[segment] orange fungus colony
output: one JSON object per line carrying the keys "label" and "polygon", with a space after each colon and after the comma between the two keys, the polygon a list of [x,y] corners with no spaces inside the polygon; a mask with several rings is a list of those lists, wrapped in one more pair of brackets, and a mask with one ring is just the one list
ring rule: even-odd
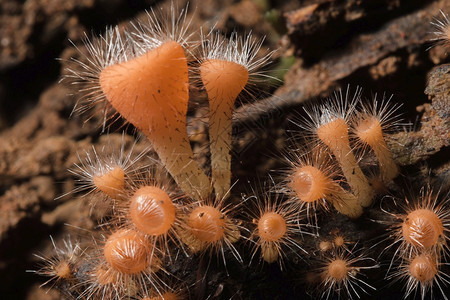
{"label": "orange fungus colony", "polygon": [[[263,71],[274,52],[261,49],[264,40],[255,40],[251,34],[243,36],[234,31],[228,39],[218,32],[202,33],[196,43],[187,18],[187,8],[178,13],[172,4],[172,12],[161,16],[150,10],[147,22],[132,24],[129,29],[109,28],[104,35],[92,40],[86,39],[87,62],[77,61],[68,78],[88,92],[80,98],[74,111],[82,112],[103,105],[105,123],[110,111],[121,117],[149,140],[152,148],[137,155],[122,148],[118,155],[108,155],[93,147],[71,171],[80,183],[75,192],[83,191],[104,204],[98,228],[91,237],[76,243],[66,240],[64,248],[55,247],[55,257],[38,256],[44,262],[36,274],[51,277],[45,284],[52,284],[74,299],[174,299],[215,298],[205,279],[210,269],[223,270],[223,276],[233,276],[235,265],[246,266],[255,272],[271,271],[266,266],[271,264],[295,278],[291,284],[301,284],[312,297],[353,299],[375,291],[370,276],[384,258],[368,251],[370,247],[388,242],[385,253],[393,253],[387,279],[405,280],[405,296],[420,292],[422,297],[437,286],[445,299],[444,287],[449,277],[441,271],[448,257],[450,215],[447,201],[429,191],[412,200],[396,199],[396,203],[404,201],[401,209],[385,210],[390,219],[387,238],[379,242],[360,236],[347,236],[344,227],[372,221],[375,217],[367,217],[366,212],[379,204],[382,198],[402,172],[388,146],[389,134],[399,127],[398,106],[384,96],[381,101],[375,96],[371,102],[363,100],[361,88],[340,90],[320,105],[306,104],[301,116],[292,120],[297,135],[277,158],[288,166],[282,170],[274,170],[268,187],[255,192],[250,181],[249,193],[235,192],[235,175],[231,173],[233,112],[239,98],[248,95],[248,86],[269,77]],[[188,107],[193,100],[190,95],[192,81],[201,87],[209,112],[207,123],[210,160],[202,164],[195,157],[188,133]],[[435,24],[441,29],[438,38],[448,39],[448,18]],[[320,230],[324,219],[339,220],[335,229]],[[159,160],[137,167],[153,149]],[[382,189],[374,187],[374,177]]]}

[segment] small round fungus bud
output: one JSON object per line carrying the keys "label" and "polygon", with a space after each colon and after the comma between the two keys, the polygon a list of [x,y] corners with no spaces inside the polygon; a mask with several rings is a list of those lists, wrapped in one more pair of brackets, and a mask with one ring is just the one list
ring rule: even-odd
{"label": "small round fungus bud", "polygon": [[184,244],[188,246],[191,252],[203,254],[208,253],[211,255],[220,253],[226,266],[226,262],[224,252],[225,247],[229,248],[236,259],[242,263],[242,259],[233,244],[241,238],[240,230],[241,226],[231,217],[237,206],[228,205],[224,207],[225,198],[215,201],[209,197],[208,199],[188,204],[185,208],[187,208],[186,213],[180,220],[183,225],[177,226],[176,231],[177,235]]}
{"label": "small round fungus bud", "polygon": [[334,239],[333,243],[335,247],[341,247],[345,246],[345,241],[343,236],[336,236]]}
{"label": "small round fungus bud", "polygon": [[[392,216],[396,222],[391,225],[392,231],[396,239],[385,248],[388,249],[396,245],[395,254],[398,260],[404,261],[405,260],[410,261],[415,257],[422,254],[426,254],[432,258],[438,264],[441,259],[447,259],[448,254],[448,235],[450,223],[450,211],[448,207],[448,198],[440,199],[439,194],[434,194],[430,186],[421,188],[420,196],[412,201],[406,198],[399,202],[398,208],[404,211],[401,213],[393,213],[384,211]],[[409,274],[405,267],[406,264],[402,264],[399,269]],[[396,263],[392,258],[390,269]],[[391,277],[397,277],[401,275],[392,274]]]}
{"label": "small round fungus bud", "polygon": [[411,261],[409,265],[409,271],[412,276],[422,284],[426,284],[433,281],[435,277],[438,273],[436,262],[430,255],[424,254],[420,254]]}
{"label": "small round fungus bud", "polygon": [[258,221],[258,229],[260,237],[265,240],[271,242],[280,240],[286,233],[287,229],[286,219],[281,215],[277,213],[273,212],[268,212],[261,216],[261,217]]}
{"label": "small round fungus bud", "polygon": [[[101,137],[99,143],[102,147],[92,147],[91,151],[85,151],[84,157],[79,156],[79,163],[75,164],[75,168],[68,170],[77,177],[76,181],[78,185],[73,192],[81,192],[85,191],[86,195],[92,193],[99,193],[102,197],[91,197],[96,201],[113,199],[117,200],[122,199],[129,184],[132,180],[132,178],[142,173],[144,168],[149,165],[143,164],[138,164],[142,157],[146,155],[151,148],[145,147],[141,151],[136,153],[137,140],[130,136],[124,134],[120,135],[116,134],[108,134]],[[131,144],[128,151],[125,149]],[[116,150],[119,146],[119,151]]]}
{"label": "small round fungus bud", "polygon": [[347,278],[348,274],[348,270],[347,263],[342,259],[337,259],[333,261],[328,265],[327,274],[327,276],[331,277],[334,280],[338,281],[342,281]]}
{"label": "small round fungus bud", "polygon": [[150,265],[151,261],[152,245],[145,237],[137,232],[130,230],[123,230],[123,229],[115,232],[109,236],[104,246],[104,256],[109,265],[120,273],[127,274],[137,274],[147,269]]}
{"label": "small round fungus bud", "polygon": [[252,223],[256,225],[249,239],[254,242],[252,258],[260,251],[260,256],[266,263],[273,263],[278,261],[281,268],[283,268],[283,260],[286,247],[299,256],[299,252],[307,253],[298,243],[297,235],[303,233],[299,227],[301,214],[300,216],[297,205],[291,202],[281,203],[276,194],[274,199],[269,198],[273,195],[267,194],[259,202],[257,197],[253,196],[250,198],[255,200],[253,209],[249,210],[249,215],[252,219]]}
{"label": "small round fungus bud", "polygon": [[325,252],[330,250],[332,248],[332,244],[328,241],[320,241],[318,247],[321,252]]}
{"label": "small round fungus bud", "polygon": [[196,207],[190,214],[189,217],[189,225],[191,229],[192,234],[197,237],[200,241],[205,242],[215,242],[223,238],[224,234],[225,223],[225,219],[221,212],[217,208],[207,205]]}
{"label": "small round fungus bud", "polygon": [[117,198],[118,194],[124,189],[125,183],[125,173],[123,169],[119,167],[117,167],[104,174],[98,175],[94,175],[92,179],[95,186],[100,190],[109,196],[113,198]]}
{"label": "small round fungus bud", "polygon": [[62,281],[66,282],[70,281],[74,278],[75,274],[75,265],[79,262],[83,252],[78,243],[73,244],[70,239],[64,240],[64,248],[57,248],[54,242],[52,237],[50,237],[54,248],[54,256],[50,257],[50,258],[38,255],[34,255],[41,260],[41,268],[38,270],[31,270],[26,272],[32,272],[41,275],[46,276],[50,278],[40,286],[48,285],[50,282],[55,285],[59,284]]}
{"label": "small round fungus bud", "polygon": [[444,234],[444,229],[443,224],[439,217],[431,210],[422,208],[411,211],[406,217],[403,222],[402,227],[402,233],[405,241],[412,245],[416,247],[422,247],[426,249],[436,246],[439,240]]}
{"label": "small round fungus bud", "polygon": [[130,201],[130,206],[129,210],[131,219],[138,230],[146,234],[153,235],[159,235],[166,234],[175,222],[175,206],[167,193],[163,190],[154,186],[146,186],[141,188],[140,188],[135,192]]}
{"label": "small round fungus bud", "polygon": [[319,271],[321,282],[317,282],[318,286],[317,289],[322,291],[320,297],[329,299],[331,295],[336,294],[338,298],[351,299],[355,297],[360,298],[359,291],[361,291],[368,294],[368,289],[376,290],[376,289],[358,277],[359,273],[366,269],[378,268],[373,259],[364,256],[360,251],[360,255],[355,256],[357,251],[353,249],[338,249],[321,255],[320,267]]}

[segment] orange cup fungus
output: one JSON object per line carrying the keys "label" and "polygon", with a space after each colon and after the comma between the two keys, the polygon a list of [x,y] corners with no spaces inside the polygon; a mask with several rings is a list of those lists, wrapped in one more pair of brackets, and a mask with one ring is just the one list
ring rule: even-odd
{"label": "orange cup fungus", "polygon": [[392,155],[386,143],[384,132],[388,130],[392,130],[397,127],[399,120],[399,115],[395,113],[401,105],[391,104],[390,100],[392,97],[387,100],[384,96],[380,103],[375,95],[373,103],[369,105],[362,105],[362,111],[357,113],[352,127],[352,131],[359,143],[370,147],[378,160],[380,170],[379,175],[384,182],[389,182],[399,175],[399,169],[392,157]]}
{"label": "orange cup fungus", "polygon": [[325,152],[319,150],[305,156],[298,156],[294,153],[287,153],[287,159],[291,167],[285,180],[287,189],[287,193],[292,195],[294,201],[298,201],[301,207],[306,206],[308,217],[311,209],[315,211],[319,206],[323,206],[326,210],[328,207],[327,200],[341,213],[353,218],[359,217],[362,213],[362,208],[359,204],[358,199],[352,194],[346,191],[340,186],[338,181],[333,178],[338,175],[334,163]]}
{"label": "orange cup fungus", "polygon": [[361,291],[368,294],[368,289],[374,290],[376,289],[358,277],[358,275],[362,270],[376,268],[378,267],[371,258],[366,257],[362,254],[356,255],[353,253],[354,247],[350,250],[335,250],[329,253],[323,254],[322,253],[323,259],[320,263],[320,285],[318,288],[322,290],[321,296],[328,298],[335,293],[339,298],[345,295],[345,299],[353,299],[354,294],[358,298],[360,298],[359,291]]}
{"label": "orange cup fungus", "polygon": [[[291,250],[297,250],[306,253],[304,249],[300,247],[296,239],[296,235],[303,233],[299,227],[300,222],[297,207],[290,202],[281,203],[276,198],[273,203],[267,194],[263,200],[264,203],[255,202],[257,206],[255,210],[248,210],[252,219],[252,223],[256,226],[249,239],[254,242],[254,250],[252,256],[252,260],[259,249],[261,259],[269,263],[279,262],[281,268],[283,267],[284,247],[288,248]],[[257,197],[254,198],[258,201]]]}
{"label": "orange cup fungus", "polygon": [[405,299],[412,295],[419,293],[423,300],[428,294],[435,296],[433,289],[436,285],[442,296],[435,299],[447,299],[447,292],[444,286],[449,283],[450,277],[447,273],[441,270],[443,264],[439,262],[439,258],[432,253],[425,251],[424,252],[415,254],[400,264],[397,271],[386,278],[395,280],[402,279],[406,281],[406,285],[404,297]]}
{"label": "orange cup fungus", "polygon": [[110,104],[127,120],[144,133],[150,140],[163,163],[182,189],[195,198],[209,196],[209,180],[193,159],[193,155],[186,129],[186,117],[189,95],[189,84],[187,60],[181,45],[174,41],[167,41],[161,45],[139,56],[124,62],[109,66],[102,70],[99,76],[100,86]]}
{"label": "orange cup fungus", "polygon": [[429,209],[419,208],[408,213],[405,218],[402,225],[402,235],[405,241],[412,246],[427,249],[437,246],[442,240],[445,240],[444,235],[444,227],[441,220],[436,213]]}
{"label": "orange cup fungus", "polygon": [[212,176],[217,197],[223,197],[230,190],[231,172],[231,156],[230,152],[231,146],[232,120],[232,114],[236,98],[244,88],[248,80],[249,75],[247,69],[243,66],[237,63],[229,61],[214,59],[208,59],[203,61],[200,67],[201,78],[208,94],[210,114],[209,129],[212,172]]}
{"label": "orange cup fungus", "polygon": [[424,285],[428,284],[433,281],[438,272],[436,261],[430,255],[426,254],[419,254],[410,261],[409,266],[409,272],[411,276],[421,284]]}
{"label": "orange cup fungus", "polygon": [[225,219],[221,212],[217,208],[207,205],[196,207],[189,215],[189,219],[188,222],[191,229],[191,233],[200,241],[205,243],[208,242],[216,242],[220,240],[224,237],[225,223]]}
{"label": "orange cup fungus", "polygon": [[331,151],[339,164],[346,179],[359,201],[362,207],[366,207],[371,205],[373,197],[373,191],[369,184],[367,179],[359,166],[355,157],[352,152],[352,149],[349,142],[347,122],[342,118],[336,118],[338,119],[331,118],[331,120],[317,128],[317,136]]}
{"label": "orange cup fungus", "polygon": [[352,100],[348,99],[349,88],[344,97],[341,92],[335,93],[334,97],[329,99],[327,103],[309,110],[305,108],[305,110],[311,120],[299,125],[311,133],[315,141],[324,144],[331,151],[339,165],[345,178],[353,193],[357,198],[361,206],[366,207],[371,205],[374,195],[374,193],[367,179],[360,168],[350,145],[349,136],[349,127],[348,122],[355,109],[355,106],[360,99],[361,93],[361,89],[358,88]]}
{"label": "orange cup fungus", "polygon": [[104,246],[103,252],[106,262],[116,271],[123,274],[137,274],[143,272],[149,268],[151,264],[151,256],[153,245],[141,234],[135,231],[129,230],[118,230],[109,236]]}
{"label": "orange cup fungus", "polygon": [[245,40],[238,38],[234,31],[229,40],[222,37],[218,34],[210,34],[208,40],[203,37],[203,51],[199,69],[201,79],[208,95],[210,114],[209,126],[210,144],[213,183],[217,197],[222,198],[227,194],[230,188],[231,176],[231,156],[230,152],[231,148],[232,116],[236,99],[245,88],[252,76],[257,75],[256,70],[267,62],[271,56],[272,52],[258,59],[255,57],[261,46],[262,40],[259,42],[252,40],[250,33]]}
{"label": "orange cup fungus", "polygon": [[109,196],[114,199],[118,198],[119,194],[124,190],[125,184],[125,173],[123,169],[118,166],[107,173],[93,176],[93,184],[100,190]]}
{"label": "orange cup fungus", "polygon": [[169,196],[164,190],[154,186],[145,186],[140,188],[135,192],[130,200],[129,214],[132,222],[140,232],[153,236],[157,236],[167,234],[174,224],[176,215],[176,208]]}
{"label": "orange cup fungus", "polygon": [[241,238],[239,227],[229,215],[232,208],[222,209],[222,201],[218,204],[206,203],[193,203],[185,216],[183,221],[186,226],[178,228],[177,232],[181,240],[188,246],[192,253],[219,252],[223,253],[223,247],[227,246],[231,249],[234,256],[240,261],[242,261],[239,254],[232,244]]}

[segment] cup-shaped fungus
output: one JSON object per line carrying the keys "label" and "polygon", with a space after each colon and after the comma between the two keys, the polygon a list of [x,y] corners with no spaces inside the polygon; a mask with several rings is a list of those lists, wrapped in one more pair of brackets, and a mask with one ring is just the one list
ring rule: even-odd
{"label": "cup-shaped fungus", "polygon": [[301,208],[306,207],[308,218],[312,212],[315,216],[316,211],[319,207],[328,208],[328,200],[341,213],[346,215],[351,218],[357,218],[363,213],[362,208],[357,199],[352,193],[346,191],[340,186],[339,181],[334,178],[339,175],[334,163],[323,149],[317,148],[315,150],[302,156],[297,154],[295,150],[286,154],[286,159],[290,167],[285,180],[285,188],[282,189],[285,193],[291,196],[293,201],[299,204]]}
{"label": "cup-shaped fungus", "polygon": [[366,207],[371,205],[374,195],[374,193],[367,179],[360,168],[350,145],[349,138],[349,129],[348,122],[354,110],[356,103],[360,100],[361,89],[357,89],[352,100],[348,98],[349,89],[348,88],[344,97],[341,90],[333,96],[328,102],[318,107],[313,107],[311,111],[305,110],[312,121],[302,125],[308,130],[322,143],[328,147],[336,159],[345,177],[348,184],[357,198],[361,206]]}
{"label": "cup-shaped fungus", "polygon": [[[272,201],[269,197],[272,195],[267,195],[263,201],[256,204],[256,209],[250,210],[250,214],[252,221],[256,226],[250,238],[255,244],[254,250],[252,256],[252,260],[259,249],[261,258],[266,262],[271,263],[278,261],[281,267],[283,267],[284,250],[285,247],[296,252],[300,252],[307,253],[298,243],[295,235],[303,233],[299,227],[300,222],[297,207],[291,202],[281,203],[276,199]],[[261,200],[255,197],[256,202]]]}
{"label": "cup-shaped fungus", "polygon": [[434,291],[434,287],[437,286],[442,296],[442,299],[447,299],[447,295],[445,287],[449,282],[450,276],[440,268],[445,265],[438,260],[440,259],[432,253],[425,251],[425,252],[414,255],[408,258],[397,267],[395,272],[386,277],[389,280],[401,280],[406,281],[406,285],[404,297],[405,299],[412,295],[416,295],[418,292],[423,300],[428,294],[435,295]]}
{"label": "cup-shaped fungus", "polygon": [[79,63],[86,71],[82,73],[73,72],[70,76],[82,81],[90,81],[92,86],[86,97],[93,103],[106,99],[109,104],[124,118],[148,137],[164,165],[180,187],[191,196],[195,198],[210,196],[210,180],[193,159],[193,154],[190,144],[186,126],[186,118],[189,96],[189,83],[187,59],[185,53],[186,39],[185,14],[182,12],[177,19],[173,12],[171,17],[164,19],[158,19],[153,12],[148,14],[149,27],[143,24],[136,25],[137,32],[125,34],[127,39],[123,39],[117,29],[108,31],[105,37],[100,37],[100,42],[92,43],[87,40],[86,45],[91,56],[89,64]]}
{"label": "cup-shaped fungus", "polygon": [[360,143],[367,145],[372,149],[379,162],[380,175],[383,181],[390,181],[398,175],[399,171],[398,167],[394,161],[386,143],[384,133],[388,130],[393,130],[398,124],[399,120],[399,116],[395,113],[401,105],[391,104],[390,100],[392,96],[387,100],[384,96],[381,102],[377,102],[377,95],[374,96],[373,103],[366,105],[362,104],[362,111],[358,112],[356,116],[352,127],[352,131]]}
{"label": "cup-shaped fungus", "polygon": [[388,246],[387,249],[397,244],[398,248],[395,252],[400,259],[411,258],[413,254],[428,252],[438,259],[449,254],[447,246],[449,238],[448,234],[450,223],[450,211],[448,208],[448,199],[440,199],[439,194],[434,194],[430,187],[421,189],[421,195],[412,201],[406,197],[398,206],[404,212],[398,213],[392,213],[385,211],[398,221],[391,225],[395,241]]}
{"label": "cup-shaped fungus", "polygon": [[122,116],[139,129],[149,138],[164,165],[180,187],[187,193],[196,198],[208,196],[209,190],[209,180],[193,159],[193,155],[186,129],[186,117],[189,95],[189,84],[187,60],[181,45],[174,41],[168,41],[140,56],[126,62],[107,67],[100,73],[100,85],[110,103]]}
{"label": "cup-shaped fungus", "polygon": [[135,231],[129,230],[118,230],[109,236],[104,246],[104,256],[109,265],[118,272],[124,274],[136,274],[144,271],[151,265],[151,256],[149,255],[152,251],[153,246],[145,237],[145,236]]}
{"label": "cup-shaped fungus", "polygon": [[211,155],[212,175],[213,182],[217,198],[224,197],[228,192],[230,188],[231,176],[231,156],[230,152],[231,146],[232,120],[232,116],[236,100],[238,96],[244,89],[251,77],[257,75],[256,70],[267,62],[272,53],[258,59],[255,57],[261,46],[262,41],[256,42],[252,39],[250,34],[244,39],[238,37],[235,31],[231,36],[229,41],[217,34],[209,34],[210,39],[203,40],[203,52],[199,69],[201,79],[208,95],[210,115],[209,126],[210,148]]}
{"label": "cup-shaped fungus", "polygon": [[155,273],[161,269],[161,260],[153,254],[154,250],[154,246],[146,236],[137,231],[128,229],[117,229],[107,236],[104,244],[96,249],[92,249],[88,255],[91,259],[86,268],[80,270],[80,276],[88,275],[85,282],[80,285],[86,289],[81,295],[89,299],[99,298],[118,299],[126,297],[135,297],[141,290],[146,289],[150,286],[155,287],[160,284],[159,280]]}
{"label": "cup-shaped fungus", "polygon": [[241,262],[243,261],[233,244],[241,238],[240,227],[231,216],[231,214],[236,206],[223,206],[223,199],[214,204],[210,200],[197,202],[190,204],[190,207],[187,207],[187,212],[183,221],[185,226],[177,228],[177,232],[181,239],[189,248],[192,253],[221,253],[226,266],[223,248],[228,246],[237,260]]}
{"label": "cup-shaped fungus", "polygon": [[[367,294],[368,294],[368,289],[374,290],[376,289],[358,277],[358,273],[365,269],[370,269],[379,267],[371,258],[365,256],[365,254],[360,251],[354,251],[355,247],[350,250],[343,249],[324,254],[322,260],[318,262],[320,266],[318,270],[320,273],[321,280],[319,289],[322,290],[321,296],[328,299],[331,295],[346,296],[343,298],[352,299],[354,295],[359,298],[359,290]],[[355,254],[359,252],[359,255]]]}
{"label": "cup-shaped fungus", "polygon": [[73,192],[81,192],[86,191],[86,194],[97,191],[113,199],[120,199],[124,196],[127,180],[136,175],[142,172],[142,166],[137,166],[137,162],[148,153],[149,149],[145,148],[137,154],[135,153],[136,140],[127,152],[125,149],[126,144],[125,135],[121,136],[120,151],[113,151],[113,143],[120,137],[116,135],[105,135],[107,145],[97,149],[93,146],[91,151],[85,151],[85,158],[79,157],[79,163],[75,164],[75,168],[68,170],[77,177],[78,185]]}

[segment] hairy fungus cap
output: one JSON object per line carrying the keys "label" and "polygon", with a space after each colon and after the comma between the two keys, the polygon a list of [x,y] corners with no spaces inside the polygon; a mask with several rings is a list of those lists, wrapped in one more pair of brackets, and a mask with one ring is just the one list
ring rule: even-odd
{"label": "hairy fungus cap", "polygon": [[210,183],[208,178],[193,160],[193,155],[186,129],[186,118],[189,96],[189,84],[187,60],[182,46],[174,41],[167,41],[159,46],[139,56],[125,62],[109,66],[102,70],[99,79],[100,85],[107,99],[111,104],[122,116],[139,129],[143,131],[150,140],[163,163],[182,189],[195,198],[201,196],[205,197],[209,196]]}
{"label": "hairy fungus cap", "polygon": [[287,227],[285,218],[281,215],[277,213],[273,212],[268,212],[261,216],[261,217],[258,221],[258,231],[261,238],[269,242],[278,241],[285,235],[287,231]]}
{"label": "hairy fungus cap", "polygon": [[208,94],[210,111],[210,125],[209,125],[211,144],[210,143],[211,153],[212,175],[217,196],[221,198],[229,191],[231,178],[231,159],[230,154],[231,144],[232,114],[236,98],[244,88],[248,80],[248,70],[243,66],[237,63],[218,59],[208,59],[203,62],[200,67],[201,77]]}
{"label": "hairy fungus cap", "polygon": [[348,276],[348,273],[349,269],[346,262],[342,259],[337,259],[335,260],[334,260],[329,263],[327,271],[327,275],[337,281],[341,281],[345,280]]}
{"label": "hairy fungus cap", "polygon": [[203,242],[215,242],[220,240],[224,237],[225,223],[225,218],[218,208],[211,206],[207,205],[203,205],[196,208],[190,213],[188,222],[193,235]]}
{"label": "hairy fungus cap", "polygon": [[382,131],[381,123],[376,117],[372,116],[368,116],[367,118],[361,119],[355,127],[355,132],[361,141],[372,146],[373,145],[384,145],[384,141]]}
{"label": "hairy fungus cap", "polygon": [[430,255],[426,254],[420,254],[415,257],[409,264],[409,269],[410,275],[423,284],[425,284],[433,281],[438,273],[438,270],[436,262]]}
{"label": "hairy fungus cap", "polygon": [[341,118],[339,118],[324,124],[317,128],[317,134],[320,139],[333,151],[339,151],[343,145],[345,148],[348,143],[348,126],[345,120]]}
{"label": "hairy fungus cap", "polygon": [[305,202],[313,202],[325,197],[328,192],[328,188],[330,187],[330,180],[322,171],[317,168],[313,166],[305,165],[307,166],[300,167],[294,174],[290,183],[290,186],[301,200]]}
{"label": "hairy fungus cap", "polygon": [[386,143],[384,133],[385,130],[392,130],[398,126],[399,119],[399,115],[395,113],[401,105],[393,105],[389,103],[390,98],[386,101],[384,97],[379,104],[375,95],[372,105],[363,105],[362,112],[359,112],[355,118],[355,124],[352,129],[352,131],[364,148],[367,144],[373,151],[379,163],[380,173],[381,179],[385,181],[389,181],[395,178],[399,172],[398,168]]}
{"label": "hairy fungus cap", "polygon": [[318,247],[321,252],[325,252],[331,249],[332,248],[332,244],[328,241],[320,241]]}
{"label": "hairy fungus cap", "polygon": [[218,198],[224,197],[230,189],[231,175],[231,153],[232,114],[236,99],[254,75],[259,75],[255,71],[266,63],[271,56],[272,52],[261,58],[256,58],[256,54],[260,49],[263,40],[257,41],[253,40],[251,34],[246,35],[245,38],[239,37],[234,31],[228,40],[218,33],[214,34],[210,33],[206,37],[202,35],[202,56],[199,69],[201,79],[206,89],[209,101],[210,117],[209,132],[210,140],[212,175],[215,191]]}
{"label": "hairy fungus cap", "polygon": [[441,237],[444,233],[444,229],[443,224],[439,217],[431,210],[421,208],[423,209],[417,209],[409,213],[406,217],[402,225],[402,233],[404,238],[408,243],[413,245],[417,247],[422,247],[428,249],[436,245]]}
{"label": "hairy fungus cap", "polygon": [[154,186],[146,186],[137,190],[132,197],[130,201],[130,206],[129,210],[131,219],[138,230],[146,234],[153,235],[161,235],[167,233],[174,223],[176,210],[174,205],[168,194],[163,190]]}
{"label": "hairy fungus cap", "polygon": [[117,271],[124,274],[137,274],[147,269],[150,265],[151,261],[152,245],[144,236],[135,231],[122,229],[111,234],[104,245],[104,256],[109,265]]}
{"label": "hairy fungus cap", "polygon": [[[187,111],[188,91],[188,70],[187,63],[183,48],[177,42],[169,41],[154,49],[147,52],[143,55],[119,64],[115,64],[103,69],[99,77],[100,85],[107,99],[116,110],[127,120],[146,133],[154,128],[155,119],[159,121],[164,117],[160,113],[172,110],[177,111],[184,115]],[[173,113],[167,115],[168,120],[162,123],[171,122],[176,123]],[[165,132],[156,132],[156,136]]]}
{"label": "hairy fungus cap", "polygon": [[216,59],[208,59],[201,64],[200,69],[202,81],[208,93],[209,100],[215,103],[216,109],[228,110],[234,108],[234,103],[238,95],[244,88],[247,83],[249,76],[248,70],[243,66],[234,62]]}
{"label": "hairy fungus cap", "polygon": [[109,196],[113,198],[117,198],[118,194],[124,189],[125,183],[125,173],[124,169],[120,167],[117,167],[104,174],[98,175],[94,175],[92,179],[95,186],[100,190]]}

